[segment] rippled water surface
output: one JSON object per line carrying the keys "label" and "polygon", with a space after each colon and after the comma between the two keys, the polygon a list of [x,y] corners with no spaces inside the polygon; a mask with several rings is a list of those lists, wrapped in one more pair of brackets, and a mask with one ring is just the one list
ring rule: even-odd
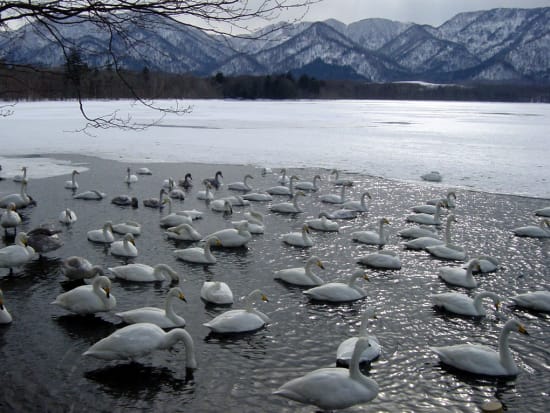
{"label": "rippled water surface", "polygon": [[[143,177],[129,189],[123,182],[126,164],[92,158],[70,157],[87,168],[78,178],[81,190],[98,188],[109,195],[102,201],[72,200],[71,191],[62,188],[67,176],[30,180],[28,190],[39,205],[21,211],[26,231],[44,222],[54,222],[65,206],[75,210],[79,219],[72,227],[63,229],[64,247],[7,275],[5,268],[0,270],[0,285],[14,322],[0,327],[0,354],[2,362],[0,411],[126,411],[247,412],[316,411],[312,408],[271,395],[282,383],[315,369],[335,365],[335,350],[341,341],[357,332],[362,312],[368,306],[376,306],[378,317],[368,326],[382,344],[382,357],[362,369],[380,384],[380,394],[371,402],[347,411],[477,411],[483,402],[497,397],[509,411],[544,411],[548,400],[550,331],[549,316],[513,308],[508,299],[503,307],[503,317],[516,317],[526,324],[530,336],[510,335],[512,353],[521,371],[517,378],[495,379],[457,373],[442,366],[427,346],[476,341],[495,348],[502,323],[491,308],[483,320],[456,317],[434,310],[429,294],[462,289],[447,286],[437,278],[437,267],[456,264],[433,259],[424,252],[404,251],[396,232],[407,226],[404,219],[412,206],[443,195],[447,188],[415,185],[359,175],[348,175],[355,183],[348,196],[357,200],[366,188],[373,195],[371,211],[349,221],[340,221],[340,233],[313,233],[314,245],[309,251],[284,245],[281,241],[282,233],[299,230],[304,220],[332,207],[319,203],[319,195],[338,191],[327,180],[329,171],[321,169],[294,169],[290,171],[307,180],[317,173],[323,175],[320,192],[303,198],[304,212],[291,217],[268,212],[269,203],[257,203],[254,208],[266,214],[266,234],[254,236],[247,248],[214,250],[218,263],[207,268],[175,260],[172,250],[189,245],[166,240],[158,224],[163,212],[142,207],[135,209],[113,206],[109,201],[115,195],[128,193],[141,199],[158,195],[162,179],[192,173],[196,185],[184,201],[174,201],[174,208],[206,210],[205,219],[196,222],[196,229],[204,235],[227,226],[244,212],[237,206],[231,219],[210,211],[195,195],[199,181],[222,169],[225,183],[241,181],[245,173],[253,174],[252,186],[261,189],[276,185],[276,175],[262,176],[258,168],[244,166],[185,164],[148,164],[155,174]],[[143,234],[136,239],[139,255],[134,261],[148,264],[167,263],[184,276],[182,286],[188,302],[177,304],[177,311],[185,318],[196,347],[198,370],[186,370],[183,343],[132,362],[108,362],[80,356],[89,346],[122,326],[114,313],[95,317],[74,316],[50,303],[58,294],[71,287],[60,272],[60,259],[78,254],[106,268],[124,263],[85,238],[87,230],[100,228],[107,219],[116,223],[130,218],[143,224]],[[515,237],[510,229],[535,222],[531,211],[548,205],[548,200],[505,196],[459,190],[453,241],[465,247],[471,257],[490,253],[503,263],[496,273],[476,276],[480,289],[495,291],[505,297],[538,289],[548,289],[550,241]],[[301,265],[312,253],[321,257],[327,269],[318,273],[326,281],[346,278],[358,267],[354,259],[377,248],[351,242],[352,231],[375,226],[381,216],[391,220],[389,244],[384,249],[399,252],[404,268],[393,272],[368,270],[367,298],[353,303],[334,305],[309,302],[300,289],[274,281],[272,271]],[[273,320],[268,327],[253,333],[227,337],[212,334],[202,324],[228,308],[205,306],[198,295],[204,279],[227,281],[236,297],[241,297],[260,287],[270,300],[257,306]],[[168,283],[142,285],[112,280],[119,311],[150,305],[163,306]],[[0,193],[18,192],[18,185],[8,180],[0,181]],[[223,188],[216,197],[231,193]],[[4,237],[2,247],[12,241]]]}

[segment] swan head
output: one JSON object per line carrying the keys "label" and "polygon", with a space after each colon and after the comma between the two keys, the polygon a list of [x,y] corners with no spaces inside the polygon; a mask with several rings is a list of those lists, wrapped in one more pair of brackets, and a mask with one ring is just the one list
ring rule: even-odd
{"label": "swan head", "polygon": [[353,280],[361,278],[367,281],[370,281],[367,274],[362,270],[357,270],[352,274],[351,278],[352,282]]}
{"label": "swan head", "polygon": [[453,214],[449,214],[448,218],[447,216],[447,221],[450,222],[458,222],[455,215]]}
{"label": "swan head", "polygon": [[128,242],[134,245],[135,247],[135,240],[132,234],[130,233],[126,233],[124,237],[124,241]]}
{"label": "swan head", "polygon": [[324,270],[325,268],[323,263],[317,256],[313,256],[307,261],[310,261],[314,263],[315,265]]}
{"label": "swan head", "polygon": [[386,218],[382,218],[380,221],[381,224],[385,224],[390,225],[390,221]]}
{"label": "swan head", "polygon": [[110,296],[111,282],[109,278],[105,276],[99,276],[94,283],[95,284],[99,285],[100,288],[104,290],[107,298],[111,297]]}
{"label": "swan head", "polygon": [[173,296],[185,302],[187,302],[187,301],[183,293],[179,287],[174,287],[170,289],[168,294],[169,296]]}
{"label": "swan head", "polygon": [[80,174],[77,170],[73,170],[72,173],[73,177],[75,175],[79,175]]}
{"label": "swan head", "polygon": [[310,233],[309,226],[306,224],[305,223],[302,227],[302,232],[308,233],[308,234]]}
{"label": "swan head", "polygon": [[7,211],[16,211],[16,205],[12,202],[10,202],[6,208]]}
{"label": "swan head", "polygon": [[215,175],[215,177],[220,176],[222,178],[224,178],[222,173],[221,171],[217,171]]}
{"label": "swan head", "polygon": [[303,191],[297,191],[294,195],[295,199],[298,196],[305,196],[305,192]]}

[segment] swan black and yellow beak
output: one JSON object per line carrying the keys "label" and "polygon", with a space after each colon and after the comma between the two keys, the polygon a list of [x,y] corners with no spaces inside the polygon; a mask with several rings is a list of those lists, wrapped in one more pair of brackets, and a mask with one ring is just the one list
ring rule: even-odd
{"label": "swan black and yellow beak", "polygon": [[269,301],[266,295],[264,294],[262,294],[261,299],[262,301],[267,302]]}
{"label": "swan black and yellow beak", "polygon": [[321,261],[317,261],[316,264],[318,267],[324,270],[325,268],[322,262]]}
{"label": "swan black and yellow beak", "polygon": [[187,301],[184,295],[182,294],[184,293],[179,293],[178,297],[181,301],[182,300],[187,303]]}
{"label": "swan black and yellow beak", "polygon": [[364,273],[363,278],[364,280],[369,281],[370,281],[366,273],[365,275]]}
{"label": "swan black and yellow beak", "polygon": [[110,288],[108,287],[104,287],[103,290],[105,291],[107,299],[108,298],[110,298]]}
{"label": "swan black and yellow beak", "polygon": [[518,332],[525,335],[529,335],[529,334],[525,327],[524,326],[520,324],[518,327]]}
{"label": "swan black and yellow beak", "polygon": [[496,302],[495,305],[495,310],[498,311],[499,311],[500,307],[500,302]]}

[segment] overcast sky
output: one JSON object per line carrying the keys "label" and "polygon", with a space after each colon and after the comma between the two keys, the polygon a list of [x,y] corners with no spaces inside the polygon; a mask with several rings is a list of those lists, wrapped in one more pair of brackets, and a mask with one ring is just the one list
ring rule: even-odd
{"label": "overcast sky", "polygon": [[429,24],[433,26],[438,26],[458,13],[468,11],[488,10],[494,8],[519,8],[550,7],[550,0],[323,0],[319,3],[311,6],[304,20],[309,21],[319,21],[334,18],[348,24],[357,21],[368,18],[384,18],[404,22],[412,22],[422,24]]}

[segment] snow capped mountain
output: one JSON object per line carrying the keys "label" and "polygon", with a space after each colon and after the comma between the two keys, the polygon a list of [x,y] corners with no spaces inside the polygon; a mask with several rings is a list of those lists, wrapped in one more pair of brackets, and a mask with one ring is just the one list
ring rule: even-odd
{"label": "snow capped mountain", "polygon": [[[214,35],[158,17],[141,18],[138,22],[129,20],[125,29],[126,39],[114,36],[112,46],[122,67],[134,70],[148,69],[173,73],[191,73],[201,75],[210,75],[220,72],[226,75],[261,75],[279,73],[314,73],[317,78],[365,79],[370,81],[419,80],[431,82],[504,81],[550,82],[550,7],[530,9],[497,9],[458,14],[438,27],[397,22],[385,19],[365,19],[348,25],[333,19],[322,22],[279,23],[268,26],[246,37],[225,37]],[[36,25],[27,25],[15,31],[0,33],[0,59],[7,63],[33,64],[45,67],[62,66],[67,60],[59,45],[43,27]],[[77,49],[86,63],[93,67],[104,67],[113,63],[113,58],[107,49],[108,39],[107,29],[88,23],[77,22],[56,27],[59,35]]]}

